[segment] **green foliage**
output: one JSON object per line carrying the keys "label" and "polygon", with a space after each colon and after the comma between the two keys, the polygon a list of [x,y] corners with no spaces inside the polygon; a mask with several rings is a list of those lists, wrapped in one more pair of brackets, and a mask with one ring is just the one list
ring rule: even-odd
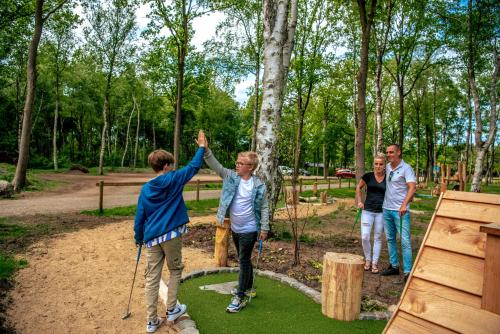
{"label": "green foliage", "polygon": [[225,309],[230,301],[230,296],[222,295],[212,291],[202,290],[198,286],[237,280],[237,274],[216,274],[193,279],[184,282],[180,288],[180,299],[190,306],[190,315],[197,324],[200,332],[207,333],[304,333],[380,333],[385,325],[385,321],[358,320],[346,322],[329,319],[321,314],[321,305],[315,303],[309,298],[292,288],[279,282],[273,281],[263,277],[257,276],[256,281],[256,287],[258,296],[237,315],[225,313]]}

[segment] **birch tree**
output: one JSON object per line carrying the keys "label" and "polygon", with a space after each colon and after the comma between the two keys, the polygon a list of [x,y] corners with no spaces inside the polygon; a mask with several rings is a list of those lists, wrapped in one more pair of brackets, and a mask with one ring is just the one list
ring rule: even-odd
{"label": "birch tree", "polygon": [[286,80],[290,63],[291,54],[293,49],[298,9],[296,0],[264,0],[264,57],[263,90],[262,103],[257,132],[257,149],[260,159],[260,163],[258,172],[266,184],[271,205],[271,216],[279,194],[280,182],[277,177],[277,141],[282,111]]}
{"label": "birch tree", "polygon": [[[467,69],[468,79],[473,99],[474,113],[476,126],[475,135],[475,142],[476,158],[471,188],[471,192],[480,192],[484,161],[484,157],[495,137],[498,116],[497,105],[497,83],[500,66],[500,58],[498,54],[498,29],[494,29],[496,20],[495,19],[500,6],[498,4],[477,9],[473,7],[473,0],[468,0],[467,21]],[[476,77],[476,69],[480,55],[477,54],[479,43],[478,39],[482,34],[491,45],[487,45],[491,51],[492,56],[493,69],[491,75],[489,91],[490,96],[489,117],[489,130],[485,141],[483,138],[483,120],[479,90],[477,86]],[[483,31],[484,28],[492,30]]]}

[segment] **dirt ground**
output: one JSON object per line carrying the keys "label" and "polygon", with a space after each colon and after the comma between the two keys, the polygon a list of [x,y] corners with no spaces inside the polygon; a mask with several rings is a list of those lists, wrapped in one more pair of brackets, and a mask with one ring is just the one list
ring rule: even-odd
{"label": "dirt ground", "polygon": [[[17,216],[9,218],[20,224],[47,224],[47,235],[59,234],[34,240],[29,238],[21,241],[32,245],[18,255],[27,259],[29,266],[17,272],[7,305],[7,319],[18,333],[116,333],[145,331],[145,307],[143,295],[144,279],[144,259],[140,262],[131,304],[132,317],[125,321],[121,319],[127,304],[137,251],[133,242],[132,221],[64,213],[68,211],[79,211],[80,207],[76,203],[92,203],[97,200],[95,182],[102,177],[66,174],[68,184],[51,191],[27,195],[21,199],[0,201],[0,216],[6,216],[5,207]],[[301,243],[301,264],[293,266],[293,249],[290,236],[285,233],[289,226],[287,211],[282,210],[277,213],[278,220],[273,227],[275,234],[273,239],[265,243],[259,268],[287,274],[320,291],[321,265],[323,254],[328,251],[362,254],[359,236],[359,223],[352,237],[350,233],[355,211],[351,206],[353,200],[338,200],[335,205],[319,206],[302,206],[298,216],[313,216],[304,230],[305,236]],[[184,238],[184,252],[185,272],[213,266],[213,255],[215,229],[213,216],[193,217],[189,232]],[[390,304],[396,303],[403,287],[399,278],[383,277],[367,272],[363,282],[363,295]],[[139,187],[132,189],[124,187],[109,195],[109,199],[123,196],[136,201]],[[109,175],[108,181],[140,180],[150,178],[144,174],[121,174],[117,176]],[[237,265],[235,248],[230,243],[229,265]],[[387,266],[387,248],[384,240],[380,268]],[[17,244],[6,245],[7,250],[26,249]],[[43,211],[46,215],[25,216],[34,213],[33,207]],[[414,253],[418,250],[420,242],[418,236],[413,243]],[[159,332],[168,333],[169,329],[165,327]],[[53,210],[60,213],[50,215]]]}
{"label": "dirt ground", "polygon": [[[137,251],[133,243],[132,220],[100,226],[94,229],[84,229],[37,243],[29,248],[25,256],[29,264],[27,268],[20,270],[16,276],[16,284],[11,293],[12,303],[7,312],[8,319],[18,333],[121,333],[144,332],[145,322],[144,285],[144,257],[140,262],[131,304],[132,316],[126,320],[120,319],[126,309],[135,263]],[[213,266],[212,255],[204,250],[187,247],[183,249],[185,272]],[[160,333],[175,332],[164,325]],[[163,305],[159,305],[160,316],[165,311]],[[163,275],[168,278],[168,269]]]}

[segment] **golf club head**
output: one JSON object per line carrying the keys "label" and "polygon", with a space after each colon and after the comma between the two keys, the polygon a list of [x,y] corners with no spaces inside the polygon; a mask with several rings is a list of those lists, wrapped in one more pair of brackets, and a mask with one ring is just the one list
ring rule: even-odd
{"label": "golf club head", "polygon": [[127,310],[125,314],[122,316],[122,320],[124,320],[130,317],[131,313],[131,312]]}

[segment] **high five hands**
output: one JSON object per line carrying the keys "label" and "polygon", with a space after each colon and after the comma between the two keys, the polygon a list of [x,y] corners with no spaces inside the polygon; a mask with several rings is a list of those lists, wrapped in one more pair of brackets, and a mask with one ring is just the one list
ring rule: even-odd
{"label": "high five hands", "polygon": [[199,130],[198,134],[198,138],[196,139],[195,140],[199,147],[203,147],[207,148],[208,146],[208,142],[204,133],[203,130]]}

